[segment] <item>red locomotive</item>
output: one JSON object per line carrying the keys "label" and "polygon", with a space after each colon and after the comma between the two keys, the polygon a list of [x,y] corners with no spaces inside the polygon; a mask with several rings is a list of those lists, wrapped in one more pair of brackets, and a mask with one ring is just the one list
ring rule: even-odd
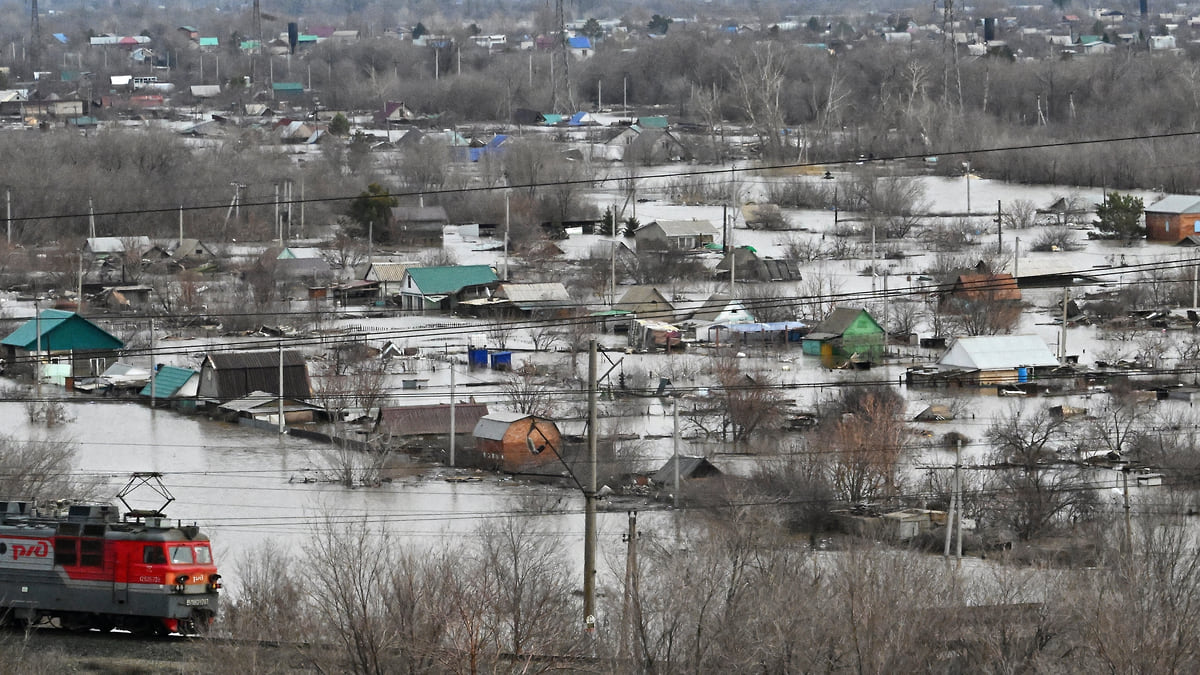
{"label": "red locomotive", "polygon": [[208,538],[194,525],[173,524],[158,510],[130,510],[125,498],[133,489],[147,484],[170,502],[173,498],[162,484],[158,473],[137,474],[117,497],[128,509],[123,518],[111,504],[69,504],[40,509],[25,501],[0,501],[0,608],[6,621],[19,621],[31,624],[54,622],[68,629],[125,629],[144,634],[195,633],[209,626],[217,611],[220,582]]}

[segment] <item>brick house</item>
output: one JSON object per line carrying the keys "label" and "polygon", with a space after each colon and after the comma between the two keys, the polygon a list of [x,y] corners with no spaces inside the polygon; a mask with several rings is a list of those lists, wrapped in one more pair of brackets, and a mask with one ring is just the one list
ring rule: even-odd
{"label": "brick house", "polygon": [[1191,235],[1200,234],[1200,197],[1187,195],[1172,195],[1144,208],[1148,239],[1154,241],[1178,242]]}

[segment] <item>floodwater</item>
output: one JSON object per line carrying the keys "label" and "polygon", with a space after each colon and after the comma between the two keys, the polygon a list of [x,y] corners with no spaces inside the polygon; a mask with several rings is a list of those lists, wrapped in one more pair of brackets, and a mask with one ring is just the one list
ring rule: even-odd
{"label": "floodwater", "polygon": [[[77,472],[104,477],[113,495],[134,471],[160,471],[177,501],[167,509],[170,516],[197,522],[209,533],[233,589],[242,558],[259,542],[272,538],[295,550],[303,545],[306,535],[328,515],[364,519],[416,547],[464,540],[481,524],[509,514],[545,513],[546,527],[560,537],[574,566],[582,549],[582,500],[574,489],[526,486],[494,475],[475,483],[447,483],[436,474],[407,478],[378,488],[348,489],[324,482],[303,482],[330,464],[326,445],[128,403],[80,402],[66,405],[71,421],[58,430],[78,443]],[[770,351],[747,348],[745,357],[785,385],[806,385],[788,391],[799,408],[811,408],[823,392],[820,383],[852,380],[897,381],[905,366],[891,366],[866,372],[830,371],[796,349]],[[430,347],[459,354],[467,343],[487,344],[486,326],[446,317],[367,318],[340,321],[370,331],[385,331],[402,346]],[[997,203],[1026,198],[1043,207],[1062,194],[1100,201],[1101,190],[1011,185],[985,179],[971,180],[971,209],[979,226],[977,244],[966,252],[981,254],[997,245],[991,218]],[[1086,242],[1083,251],[1065,253],[1020,253],[1021,269],[1086,270],[1102,264],[1136,264],[1179,255],[1168,247],[1145,243],[1117,249],[1110,243]],[[601,424],[619,424],[639,437],[637,447],[649,469],[672,453],[670,409],[651,399],[643,409]],[[624,366],[646,370],[651,378],[668,375],[688,386],[705,386],[700,353],[669,358],[623,354]],[[982,395],[969,400],[967,417],[936,430],[939,435],[953,429],[977,439],[992,421],[1012,412],[1011,406],[1051,405],[1044,400],[1018,402]],[[802,265],[804,276],[826,275],[841,293],[868,293],[882,281],[859,273],[869,260],[861,256],[855,260],[825,260]],[[661,186],[648,185],[637,213],[639,220],[701,218],[720,224],[721,206],[673,206]],[[447,400],[450,392],[448,367],[436,359],[421,359],[414,363],[424,387],[405,396],[396,386],[398,400],[413,403]],[[1017,332],[1035,333],[1053,346],[1061,329],[1054,324],[1056,292],[1033,292],[1026,297],[1032,305]],[[966,212],[965,179],[922,178],[931,213]],[[911,284],[931,263],[919,239],[896,241],[909,255],[889,263],[893,290]],[[496,373],[458,371],[458,397],[500,403]],[[791,210],[784,213],[802,231],[786,235],[818,239],[834,232],[832,212]],[[30,428],[20,403],[0,403],[0,431],[20,440],[42,438],[45,430]],[[502,254],[448,232],[447,244],[461,264],[501,264]],[[1068,330],[1069,352],[1079,354],[1084,365],[1111,345],[1091,327]],[[619,559],[625,514],[601,514],[601,559]],[[761,255],[780,255],[785,234],[746,230],[738,224],[733,243],[754,245]],[[569,258],[581,258],[609,239],[575,233],[561,244]],[[717,280],[670,289],[674,296],[698,301],[726,287]],[[944,393],[903,390],[912,414],[945,397]],[[931,465],[947,466],[948,453],[934,452],[909,458],[915,476]],[[544,362],[572,358],[562,353],[519,354],[517,361]],[[590,195],[601,208],[620,201],[616,190]],[[717,458],[718,465],[738,473],[747,472],[746,462]],[[967,463],[983,459],[981,445],[964,452]],[[783,296],[801,296],[800,284],[780,285]],[[134,506],[158,506],[143,489]],[[528,336],[516,334],[509,346],[529,347]],[[442,328],[409,337],[403,332],[432,325]],[[693,453],[704,446],[686,440],[679,451]],[[25,309],[8,303],[6,314],[20,317]],[[620,347],[621,338],[607,335],[600,340]],[[1006,246],[1024,232],[1005,232]],[[913,357],[931,359],[933,354],[913,350]],[[653,530],[656,517],[643,527]],[[569,397],[577,405],[583,394]]]}
{"label": "floodwater", "polygon": [[[68,423],[54,428],[54,438],[72,438],[78,448],[74,470],[83,478],[100,477],[109,488],[100,492],[115,496],[134,472],[158,471],[176,500],[165,510],[169,517],[198,523],[212,540],[223,573],[236,593],[238,573],[246,555],[264,540],[273,539],[286,550],[299,551],[312,531],[327,519],[366,522],[404,544],[425,548],[468,540],[478,527],[509,515],[538,515],[548,531],[560,537],[568,564],[582,566],[583,502],[577,491],[554,487],[525,485],[497,476],[485,476],[481,482],[449,483],[441,479],[441,470],[372,488],[350,489],[326,482],[303,483],[305,476],[314,477],[330,465],[325,444],[162,410],[154,411],[138,403],[67,403]],[[1,432],[19,440],[47,438],[46,429],[29,426],[23,404],[0,403]],[[601,513],[598,521],[602,556],[621,548],[620,534],[624,529],[624,514]],[[134,508],[158,508],[163,502],[144,487],[130,497]]]}

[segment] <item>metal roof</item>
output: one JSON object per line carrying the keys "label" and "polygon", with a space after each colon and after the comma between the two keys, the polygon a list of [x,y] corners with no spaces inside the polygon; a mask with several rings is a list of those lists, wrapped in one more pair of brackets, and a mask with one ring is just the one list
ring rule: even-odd
{"label": "metal roof", "polygon": [[649,227],[656,225],[669,237],[693,236],[698,235],[715,235],[719,234],[716,227],[706,220],[656,220],[644,227]]}
{"label": "metal roof", "polygon": [[481,438],[491,440],[503,440],[505,434],[513,423],[534,417],[525,413],[502,412],[494,412],[481,417],[475,427],[473,434],[476,438]]}
{"label": "metal roof", "polygon": [[465,266],[411,267],[407,268],[407,274],[411,276],[416,287],[423,295],[444,294],[453,294],[466,287],[471,286],[485,285],[498,282],[498,277],[489,265],[467,265]]}
{"label": "metal roof", "polygon": [[[450,429],[450,404],[445,404],[424,405],[382,408],[379,413],[379,428],[398,436],[411,436],[437,434],[448,434]],[[455,433],[466,433],[476,427],[480,419],[488,414],[487,405],[482,403],[459,403],[454,406]]]}
{"label": "metal roof", "polygon": [[572,300],[564,285],[559,282],[547,282],[543,283],[506,283],[499,286],[496,296],[504,298],[516,304],[527,303],[561,303],[570,304]]}
{"label": "metal roof", "polygon": [[[191,369],[162,365],[154,376],[154,389],[153,394],[158,398],[168,398],[173,396],[194,376],[198,376],[198,371]],[[141,391],[140,396],[151,396],[151,384],[148,383]]]}
{"label": "metal roof", "polygon": [[86,350],[114,350],[123,348],[123,342],[95,324],[73,312],[59,310],[47,309],[40,312],[40,319],[31,319],[3,339],[0,344],[11,346],[30,351],[37,350],[38,333],[40,327],[42,351]]}
{"label": "metal roof", "polygon": [[[256,390],[241,398],[221,404],[218,408],[236,412],[252,412],[261,408],[264,412],[273,412],[278,410],[279,398],[276,394],[260,390]],[[291,398],[284,397],[283,402],[284,413],[307,410],[320,411],[321,407]]]}
{"label": "metal roof", "polygon": [[1006,336],[979,336],[958,338],[936,364],[942,368],[953,368],[986,370],[1009,370],[1021,367],[1046,367],[1059,365],[1058,360],[1041,337],[1036,335],[1010,335]]}
{"label": "metal roof", "polygon": [[1159,201],[1144,208],[1144,212],[1178,214],[1196,214],[1200,213],[1200,197],[1189,195],[1170,195]]}
{"label": "metal roof", "polygon": [[398,282],[403,280],[405,273],[413,263],[401,262],[374,262],[368,269],[365,277],[368,279],[389,282]]}

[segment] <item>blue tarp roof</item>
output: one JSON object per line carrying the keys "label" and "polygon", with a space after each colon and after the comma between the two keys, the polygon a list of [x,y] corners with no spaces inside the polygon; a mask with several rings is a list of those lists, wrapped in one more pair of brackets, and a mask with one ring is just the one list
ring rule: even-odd
{"label": "blue tarp roof", "polygon": [[588,49],[592,48],[591,40],[585,36],[574,37],[568,38],[568,46],[573,49]]}
{"label": "blue tarp roof", "polygon": [[53,35],[60,43],[64,44],[68,44],[68,39],[66,35],[62,33],[53,33]]}

